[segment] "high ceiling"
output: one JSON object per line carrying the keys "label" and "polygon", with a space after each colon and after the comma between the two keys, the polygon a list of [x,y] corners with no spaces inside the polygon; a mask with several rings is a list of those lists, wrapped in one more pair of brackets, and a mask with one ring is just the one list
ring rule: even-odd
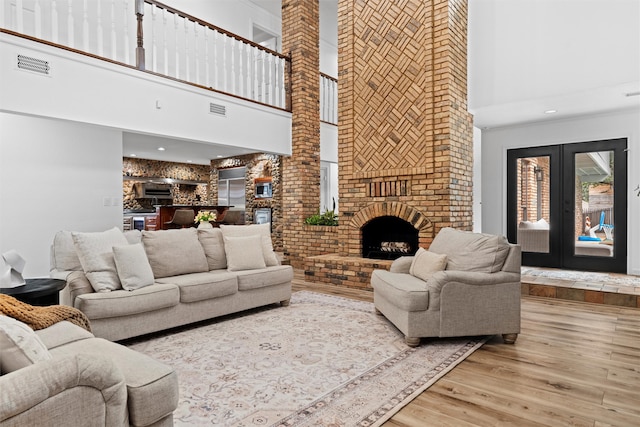
{"label": "high ceiling", "polygon": [[[514,2],[499,0],[469,0],[469,43],[468,61],[469,109],[474,115],[474,126],[484,129],[555,120],[640,107],[640,3],[636,0],[580,0],[580,19],[576,17],[576,0],[521,0]],[[219,156],[224,157],[246,153],[230,147],[162,139],[152,136],[124,134],[124,155],[145,149],[147,158],[204,164]],[[332,46],[337,46],[337,0],[319,0],[321,23],[320,33],[324,42]],[[248,0],[276,16],[280,16],[280,0]],[[175,150],[158,152],[155,147],[161,143],[166,147],[175,144]]]}

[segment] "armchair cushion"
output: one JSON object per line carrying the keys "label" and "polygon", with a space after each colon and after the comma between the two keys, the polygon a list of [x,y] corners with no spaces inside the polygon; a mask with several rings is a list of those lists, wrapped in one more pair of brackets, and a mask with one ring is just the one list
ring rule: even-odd
{"label": "armchair cushion", "polygon": [[5,315],[0,315],[0,373],[3,374],[17,370],[37,362],[51,359],[51,355],[43,343],[31,328],[24,323]]}
{"label": "armchair cushion", "polygon": [[384,270],[374,270],[371,277],[371,284],[375,292],[390,301],[393,301],[396,306],[402,310],[409,312],[422,311],[427,310],[429,306],[429,294],[426,283],[422,280],[409,274],[403,273],[394,273]]}
{"label": "armchair cushion", "polygon": [[509,244],[505,236],[468,232],[447,227],[440,230],[429,248],[430,251],[448,256],[447,270],[469,271],[493,273],[501,270],[510,250]]}
{"label": "armchair cushion", "polygon": [[447,263],[447,254],[438,254],[434,252],[428,251],[422,248],[419,248],[414,257],[411,265],[409,273],[414,276],[426,281],[430,278],[433,273],[445,270]]}

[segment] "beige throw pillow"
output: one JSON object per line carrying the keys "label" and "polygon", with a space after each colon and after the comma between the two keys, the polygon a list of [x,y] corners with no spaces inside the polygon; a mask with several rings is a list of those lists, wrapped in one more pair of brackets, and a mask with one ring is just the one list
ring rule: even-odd
{"label": "beige throw pillow", "polygon": [[281,265],[273,249],[271,237],[271,225],[269,222],[264,224],[238,225],[227,225],[221,224],[220,227],[224,237],[233,237],[250,236],[258,234],[262,237],[261,242],[264,259],[266,266],[272,266]]}
{"label": "beige throw pillow", "polygon": [[445,270],[447,263],[447,256],[444,254],[439,254],[428,251],[422,248],[419,248],[414,257],[410,269],[410,274],[427,282],[431,276],[436,272]]}
{"label": "beige throw pillow", "polygon": [[229,271],[234,271],[260,269],[266,267],[263,254],[262,241],[262,236],[257,235],[251,236],[229,237],[224,236],[224,245],[227,261],[227,267]]}
{"label": "beige throw pillow", "polygon": [[208,271],[208,265],[205,253],[198,239],[197,230],[191,226],[190,228],[154,231],[142,231],[142,238],[143,245],[155,278],[160,278],[192,273],[204,272]]}
{"label": "beige throw pillow", "polygon": [[226,269],[227,265],[224,243],[222,232],[219,228],[202,229],[198,228],[198,238],[204,250],[208,262],[209,270]]}
{"label": "beige throw pillow", "polygon": [[150,265],[142,244],[138,243],[122,246],[113,246],[114,258],[119,278],[123,288],[129,291],[142,288],[154,284],[154,279],[153,272]]}
{"label": "beige throw pillow", "polygon": [[113,255],[112,247],[127,245],[128,243],[121,230],[114,227],[115,228],[102,232],[86,233],[72,232],[73,238],[77,253],[87,278],[96,292],[108,292],[122,288],[118,277]]}
{"label": "beige throw pillow", "polygon": [[19,321],[8,316],[0,315],[0,373],[3,374],[9,373],[37,362],[51,359],[52,357],[45,345],[29,326]]}

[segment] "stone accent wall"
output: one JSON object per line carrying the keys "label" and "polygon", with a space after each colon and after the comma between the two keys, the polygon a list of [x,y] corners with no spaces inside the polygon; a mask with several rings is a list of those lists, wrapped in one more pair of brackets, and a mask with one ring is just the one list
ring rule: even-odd
{"label": "stone accent wall", "polygon": [[[197,181],[209,181],[209,165],[199,165],[130,158],[123,158],[123,204],[123,209],[152,209],[153,199],[136,199],[134,194],[133,185],[136,181],[125,179],[129,177],[154,178],[170,178],[178,180]],[[159,204],[210,204],[208,184],[191,185],[183,184],[172,184],[173,202],[165,200]]]}
{"label": "stone accent wall", "polygon": [[315,232],[310,232],[305,228],[304,219],[317,212],[320,201],[320,124],[319,101],[319,6],[317,0],[282,0],[283,53],[290,52],[292,60],[290,85],[288,89],[292,94],[291,108],[292,112],[292,156],[283,159],[283,178],[285,189],[282,200],[283,214],[283,240],[284,252],[291,264],[300,268],[305,256],[312,255],[316,249],[311,247],[310,243],[316,240]]}
{"label": "stone accent wall", "polygon": [[[230,158],[212,160],[211,164],[209,181],[212,192],[211,196],[213,203],[217,204],[218,192],[218,173],[221,168],[246,167],[245,182],[245,222],[249,224],[253,223],[255,209],[261,208],[271,208],[272,222],[272,239],[275,251],[283,251],[283,222],[282,199],[283,192],[282,177],[282,160],[280,156],[261,153],[259,154],[252,154]],[[266,178],[271,176],[273,193],[271,198],[255,198],[255,179],[260,178]]]}
{"label": "stone accent wall", "polygon": [[467,0],[434,1],[408,0],[401,8],[395,2],[339,0],[339,131],[340,255],[347,257],[360,257],[360,225],[391,209],[402,217],[405,210],[411,209],[424,218],[418,228],[420,246],[428,246],[437,232],[447,226],[463,229],[472,229],[472,118],[467,111],[466,94],[466,48]]}

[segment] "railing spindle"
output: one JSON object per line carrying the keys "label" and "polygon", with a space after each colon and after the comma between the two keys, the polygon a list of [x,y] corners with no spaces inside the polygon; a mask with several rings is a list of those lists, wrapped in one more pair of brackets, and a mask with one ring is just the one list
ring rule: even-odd
{"label": "railing spindle", "polygon": [[42,37],[42,12],[40,2],[40,0],[36,0],[34,6],[34,21],[35,37],[41,39]]}
{"label": "railing spindle", "polygon": [[164,70],[164,74],[168,76],[169,74],[169,61],[168,42],[168,38],[167,31],[168,25],[167,12],[164,8],[162,13],[163,23],[163,52]]}
{"label": "railing spindle", "polygon": [[185,67],[185,76],[183,80],[189,80],[190,76],[190,67],[189,48],[188,23],[189,21],[185,18],[183,23],[184,31],[184,45]]}
{"label": "railing spindle", "polygon": [[57,2],[56,0],[52,0],[51,3],[51,41],[55,43],[58,43],[58,21]]}
{"label": "railing spindle", "polygon": [[247,44],[245,44],[246,78],[245,92],[244,97],[251,99],[252,94],[251,93],[251,86],[252,80],[251,73],[252,69],[251,64],[252,51],[251,47]]}
{"label": "railing spindle", "polygon": [[175,48],[175,77],[178,78],[180,77],[179,69],[180,65],[180,58],[178,46],[178,18],[177,14],[174,14],[174,26],[175,34],[174,32]]}
{"label": "railing spindle", "polygon": [[111,54],[112,59],[116,60],[117,52],[116,26],[115,25],[115,0],[111,0],[110,14],[111,16],[110,34]]}
{"label": "railing spindle", "polygon": [[200,77],[199,44],[199,24],[195,21],[193,22],[194,40],[194,56],[195,78],[195,83],[198,84],[201,82]]}
{"label": "railing spindle", "polygon": [[224,92],[229,90],[228,85],[228,71],[227,62],[228,64],[227,57],[227,48],[226,50],[227,42],[227,37],[223,37],[222,42],[222,57],[223,61],[222,62],[223,84],[223,88]]}
{"label": "railing spindle", "polygon": [[238,66],[237,81],[238,79],[238,95],[243,96],[244,90],[244,66],[243,68],[244,63],[243,59],[244,43],[240,42],[237,46]]}
{"label": "railing spindle", "polygon": [[89,33],[89,24],[88,13],[87,0],[83,0],[83,20],[82,29],[83,49],[86,53],[90,51],[89,38],[90,38]]}
{"label": "railing spindle", "polygon": [[210,88],[210,77],[209,72],[210,74],[209,59],[209,29],[204,25],[204,48],[205,56],[204,54],[205,72],[205,86]]}
{"label": "railing spindle", "polygon": [[152,56],[152,62],[151,66],[152,71],[156,72],[158,67],[157,62],[157,45],[156,34],[157,12],[157,8],[152,4],[151,11],[151,17],[152,15],[151,24],[151,39],[152,46],[151,50]]}
{"label": "railing spindle", "polygon": [[99,56],[104,56],[104,44],[103,40],[102,19],[102,13],[101,0],[97,0],[97,24],[96,28],[97,40],[97,47]]}
{"label": "railing spindle", "polygon": [[16,0],[16,21],[17,31],[23,34],[24,30],[24,14],[23,1],[21,0]]}
{"label": "railing spindle", "polygon": [[266,54],[265,50],[260,52],[261,56],[260,62],[261,64],[261,86],[260,101],[264,103],[266,102],[266,89],[267,91],[266,82],[266,75],[265,66],[266,60],[265,58]]}
{"label": "railing spindle", "polygon": [[124,62],[129,64],[131,59],[130,52],[129,26],[128,22],[130,12],[128,8],[127,0],[122,0],[123,8],[123,23],[124,27],[123,40],[123,48]]}
{"label": "railing spindle", "polygon": [[73,48],[75,45],[74,26],[73,3],[72,1],[68,1],[67,14],[67,40],[68,46]]}
{"label": "railing spindle", "polygon": [[219,62],[218,55],[218,32],[212,29],[214,38],[213,49],[213,56],[212,60],[214,68],[213,79],[213,87],[219,87],[219,77],[218,66]]}

